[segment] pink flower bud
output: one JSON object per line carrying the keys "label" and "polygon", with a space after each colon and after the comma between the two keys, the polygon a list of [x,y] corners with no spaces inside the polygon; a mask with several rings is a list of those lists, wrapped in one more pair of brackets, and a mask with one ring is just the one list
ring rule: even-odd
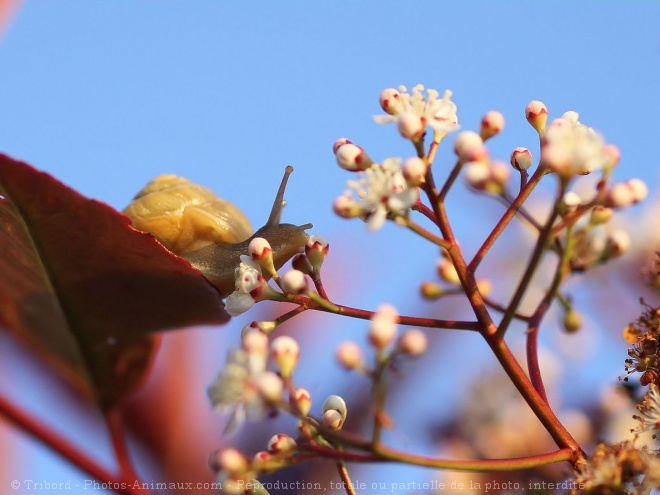
{"label": "pink flower bud", "polygon": [[303,272],[293,269],[286,272],[281,278],[282,284],[282,288],[285,293],[292,294],[306,294],[308,289],[307,284],[307,280]]}
{"label": "pink flower bud", "polygon": [[218,452],[216,455],[216,464],[219,470],[224,470],[231,474],[239,474],[244,472],[247,470],[248,464],[247,460],[243,454],[237,450],[232,448],[228,448]]}
{"label": "pink flower bud", "polygon": [[480,162],[469,162],[464,166],[465,178],[469,186],[478,190],[484,190],[491,176],[489,167],[486,163]]}
{"label": "pink flower bud", "polygon": [[526,118],[531,125],[539,134],[543,133],[547,122],[548,116],[548,112],[546,106],[540,101],[534,100],[529,103],[526,107],[525,112]]}
{"label": "pink flower bud", "polygon": [[403,164],[402,171],[404,177],[408,185],[412,187],[416,187],[422,185],[425,181],[426,172],[428,167],[425,161],[418,157],[412,157],[405,160]]}
{"label": "pink flower bud", "polygon": [[487,152],[480,135],[472,131],[462,131],[457,137],[454,143],[454,150],[460,159],[466,162],[480,160],[487,157]]}
{"label": "pink flower bud", "polygon": [[248,247],[248,252],[251,257],[264,271],[272,276],[276,276],[276,270],[274,264],[272,249],[269,243],[265,238],[257,237],[252,239]]}
{"label": "pink flower bud", "polygon": [[361,347],[355,341],[346,341],[341,343],[338,347],[335,355],[338,362],[344,367],[349,370],[357,368],[361,366],[363,362],[363,356]]}
{"label": "pink flower bud", "polygon": [[273,455],[271,453],[264,451],[260,451],[255,454],[252,461],[253,466],[258,470],[264,470],[273,459]]}
{"label": "pink flower bud", "polygon": [[292,451],[296,449],[297,445],[293,438],[285,434],[276,434],[269,440],[267,448],[270,453],[275,454]]}
{"label": "pink flower bud", "polygon": [[326,427],[333,430],[340,430],[343,425],[343,421],[339,412],[335,410],[329,410],[324,412],[322,418],[322,424]]}
{"label": "pink flower bud", "polygon": [[514,149],[511,155],[510,162],[515,169],[519,171],[526,170],[530,168],[533,162],[532,154],[527,148],[523,147],[518,147]]}
{"label": "pink flower bud", "polygon": [[370,157],[357,145],[351,143],[347,143],[338,147],[335,154],[338,165],[342,168],[349,171],[363,171],[370,167],[373,163]]}
{"label": "pink flower bud", "polygon": [[271,353],[280,370],[282,377],[289,378],[292,374],[298,362],[299,356],[299,345],[294,339],[288,336],[279,336],[272,341],[271,346]]}
{"label": "pink flower bud", "polygon": [[272,249],[269,243],[266,239],[259,237],[253,239],[249,244],[248,248],[248,252],[252,258],[256,261],[263,258],[272,257]]}
{"label": "pink flower bud", "polygon": [[311,407],[311,395],[306,389],[302,388],[297,388],[290,394],[290,404],[303,416],[307,415]]}
{"label": "pink flower bud", "polygon": [[338,138],[333,144],[333,154],[336,154],[338,149],[345,144],[352,144],[352,143],[349,139],[345,138]]}
{"label": "pink flower bud", "polygon": [[410,112],[406,112],[399,114],[397,121],[398,129],[400,133],[404,138],[414,140],[419,139],[422,135],[425,129],[424,123],[420,117],[414,113]]}
{"label": "pink flower bud", "polygon": [[426,350],[428,346],[428,340],[425,333],[418,329],[409,329],[402,334],[398,341],[397,348],[402,353],[417,357],[423,354]]}
{"label": "pink flower bud", "polygon": [[398,319],[398,312],[392,305],[384,304],[378,307],[371,319],[368,336],[371,344],[376,348],[382,350],[392,342],[396,336]]}
{"label": "pink flower bud", "polygon": [[339,216],[343,218],[353,218],[358,217],[362,214],[362,210],[359,204],[355,199],[348,195],[344,195],[337,197],[333,203],[333,209],[335,213]]}
{"label": "pink flower bud", "polygon": [[[254,328],[251,323],[248,329],[242,337],[241,342],[243,350],[249,353],[267,354],[269,349],[269,343],[267,335],[260,330],[255,328]],[[257,321],[252,323],[258,323]]]}
{"label": "pink flower bud", "polygon": [[492,163],[490,169],[490,180],[492,183],[489,189],[491,193],[497,194],[501,193],[501,192],[506,185],[510,177],[510,167],[505,163],[501,161],[497,161]]}
{"label": "pink flower bud", "polygon": [[629,206],[645,199],[648,193],[648,188],[644,182],[639,179],[634,178],[622,183],[614,184],[607,193],[605,201],[606,206],[617,208]]}
{"label": "pink flower bud", "polygon": [[382,109],[387,113],[391,115],[396,115],[399,111],[399,98],[400,94],[399,91],[393,88],[389,88],[382,91],[379,97],[379,102]]}
{"label": "pink flower bud", "polygon": [[499,133],[503,128],[505,123],[505,119],[501,113],[497,111],[488,111],[484,116],[481,122],[480,135],[483,140],[489,139],[491,137]]}
{"label": "pink flower bud", "polygon": [[610,170],[616,166],[619,162],[621,157],[619,148],[615,145],[611,144],[606,144],[603,149],[603,152],[607,158],[607,162],[604,166],[604,170]]}
{"label": "pink flower bud", "polygon": [[317,235],[311,235],[309,238],[305,247],[305,254],[314,268],[319,269],[329,252],[329,243],[323,236]]}
{"label": "pink flower bud", "polygon": [[273,372],[263,372],[258,378],[256,382],[257,388],[262,398],[268,402],[275,403],[281,400],[283,389],[283,383],[281,378]]}

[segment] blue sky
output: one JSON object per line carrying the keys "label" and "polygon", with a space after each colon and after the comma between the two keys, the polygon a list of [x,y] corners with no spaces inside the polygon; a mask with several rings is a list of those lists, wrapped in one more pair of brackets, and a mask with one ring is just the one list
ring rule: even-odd
{"label": "blue sky", "polygon": [[[599,130],[623,152],[617,178],[642,177],[655,190],[660,184],[657,138],[660,132],[660,2],[397,2],[389,1],[281,2],[177,1],[167,2],[25,1],[0,42],[0,150],[50,173],[85,194],[121,209],[150,178],[165,172],[176,173],[203,184],[239,205],[258,228],[265,220],[285,165],[297,168],[290,182],[285,220],[294,223],[314,222],[316,232],[327,235],[339,260],[334,271],[359,269],[384,272],[386,263],[399,262],[404,267],[397,281],[414,295],[414,282],[430,276],[436,255],[431,249],[411,260],[407,250],[418,243],[392,225],[370,236],[359,223],[333,218],[330,202],[343,191],[348,174],[337,167],[330,149],[335,139],[345,136],[366,148],[374,159],[412,154],[412,149],[391,127],[375,125],[370,116],[379,113],[378,93],[387,87],[420,83],[437,90],[452,89],[462,129],[476,129],[483,113],[496,108],[507,118],[505,130],[491,145],[492,155],[505,160],[516,145],[537,150],[533,131],[524,118],[524,106],[532,99],[544,100],[553,118],[568,110],[578,110],[583,122]],[[472,205],[469,194],[456,191],[451,204],[459,235],[469,236],[480,226],[492,224],[497,209]],[[355,304],[373,308],[378,302],[400,298],[393,285],[357,277],[348,292]],[[439,171],[453,163],[447,144],[435,164]],[[413,312],[416,303],[410,296],[401,303]]]}

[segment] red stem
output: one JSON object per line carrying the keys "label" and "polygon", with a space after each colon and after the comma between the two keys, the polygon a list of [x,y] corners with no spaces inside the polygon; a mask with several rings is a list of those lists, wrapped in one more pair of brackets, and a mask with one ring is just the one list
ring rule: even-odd
{"label": "red stem", "polygon": [[[72,464],[102,483],[106,483],[111,486],[121,487],[126,483],[96,463],[86,454],[81,451],[64,438],[31,417],[22,410],[0,395],[0,413],[16,426],[33,437],[39,440]],[[140,489],[134,490],[130,485],[123,488],[115,488],[115,492],[122,495],[145,495],[149,493]]]}

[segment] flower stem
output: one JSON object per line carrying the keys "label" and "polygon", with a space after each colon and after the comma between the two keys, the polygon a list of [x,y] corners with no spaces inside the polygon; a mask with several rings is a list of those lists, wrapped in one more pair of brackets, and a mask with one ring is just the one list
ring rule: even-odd
{"label": "flower stem", "polygon": [[0,413],[20,429],[39,440],[72,464],[102,483],[107,483],[111,486],[120,487],[113,490],[120,495],[143,495],[149,495],[150,491],[139,489],[135,490],[130,486],[125,486],[124,479],[117,477],[95,462],[64,438],[58,435],[50,429],[34,419],[0,395]]}
{"label": "flower stem", "polygon": [[345,464],[344,461],[338,461],[336,464],[337,469],[341,479],[344,485],[344,489],[346,490],[347,495],[357,495]]}
{"label": "flower stem", "polygon": [[538,167],[535,172],[525,186],[513,201],[507,210],[493,229],[471,261],[468,267],[474,272],[485,255],[505,228],[521,207],[524,202],[528,197],[536,186],[547,172],[544,168]]}
{"label": "flower stem", "polygon": [[498,327],[497,334],[498,339],[503,337],[530,283],[532,278],[536,271],[550,239],[554,223],[558,215],[558,207],[564,195],[566,184],[562,181],[558,190],[552,210],[539,236],[531,258],[515,292]]}

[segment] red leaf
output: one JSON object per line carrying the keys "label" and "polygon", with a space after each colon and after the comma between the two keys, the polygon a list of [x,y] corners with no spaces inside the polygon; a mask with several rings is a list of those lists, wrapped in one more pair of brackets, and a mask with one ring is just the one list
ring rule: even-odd
{"label": "red leaf", "polygon": [[103,203],[85,198],[52,177],[1,154],[0,157],[0,205],[0,323],[38,351],[76,384],[93,393],[103,407],[111,407],[137,385],[144,374],[154,350],[153,332],[193,325],[224,323],[229,319],[217,290],[189,263],[166,250],[152,236],[133,230],[127,218]]}

